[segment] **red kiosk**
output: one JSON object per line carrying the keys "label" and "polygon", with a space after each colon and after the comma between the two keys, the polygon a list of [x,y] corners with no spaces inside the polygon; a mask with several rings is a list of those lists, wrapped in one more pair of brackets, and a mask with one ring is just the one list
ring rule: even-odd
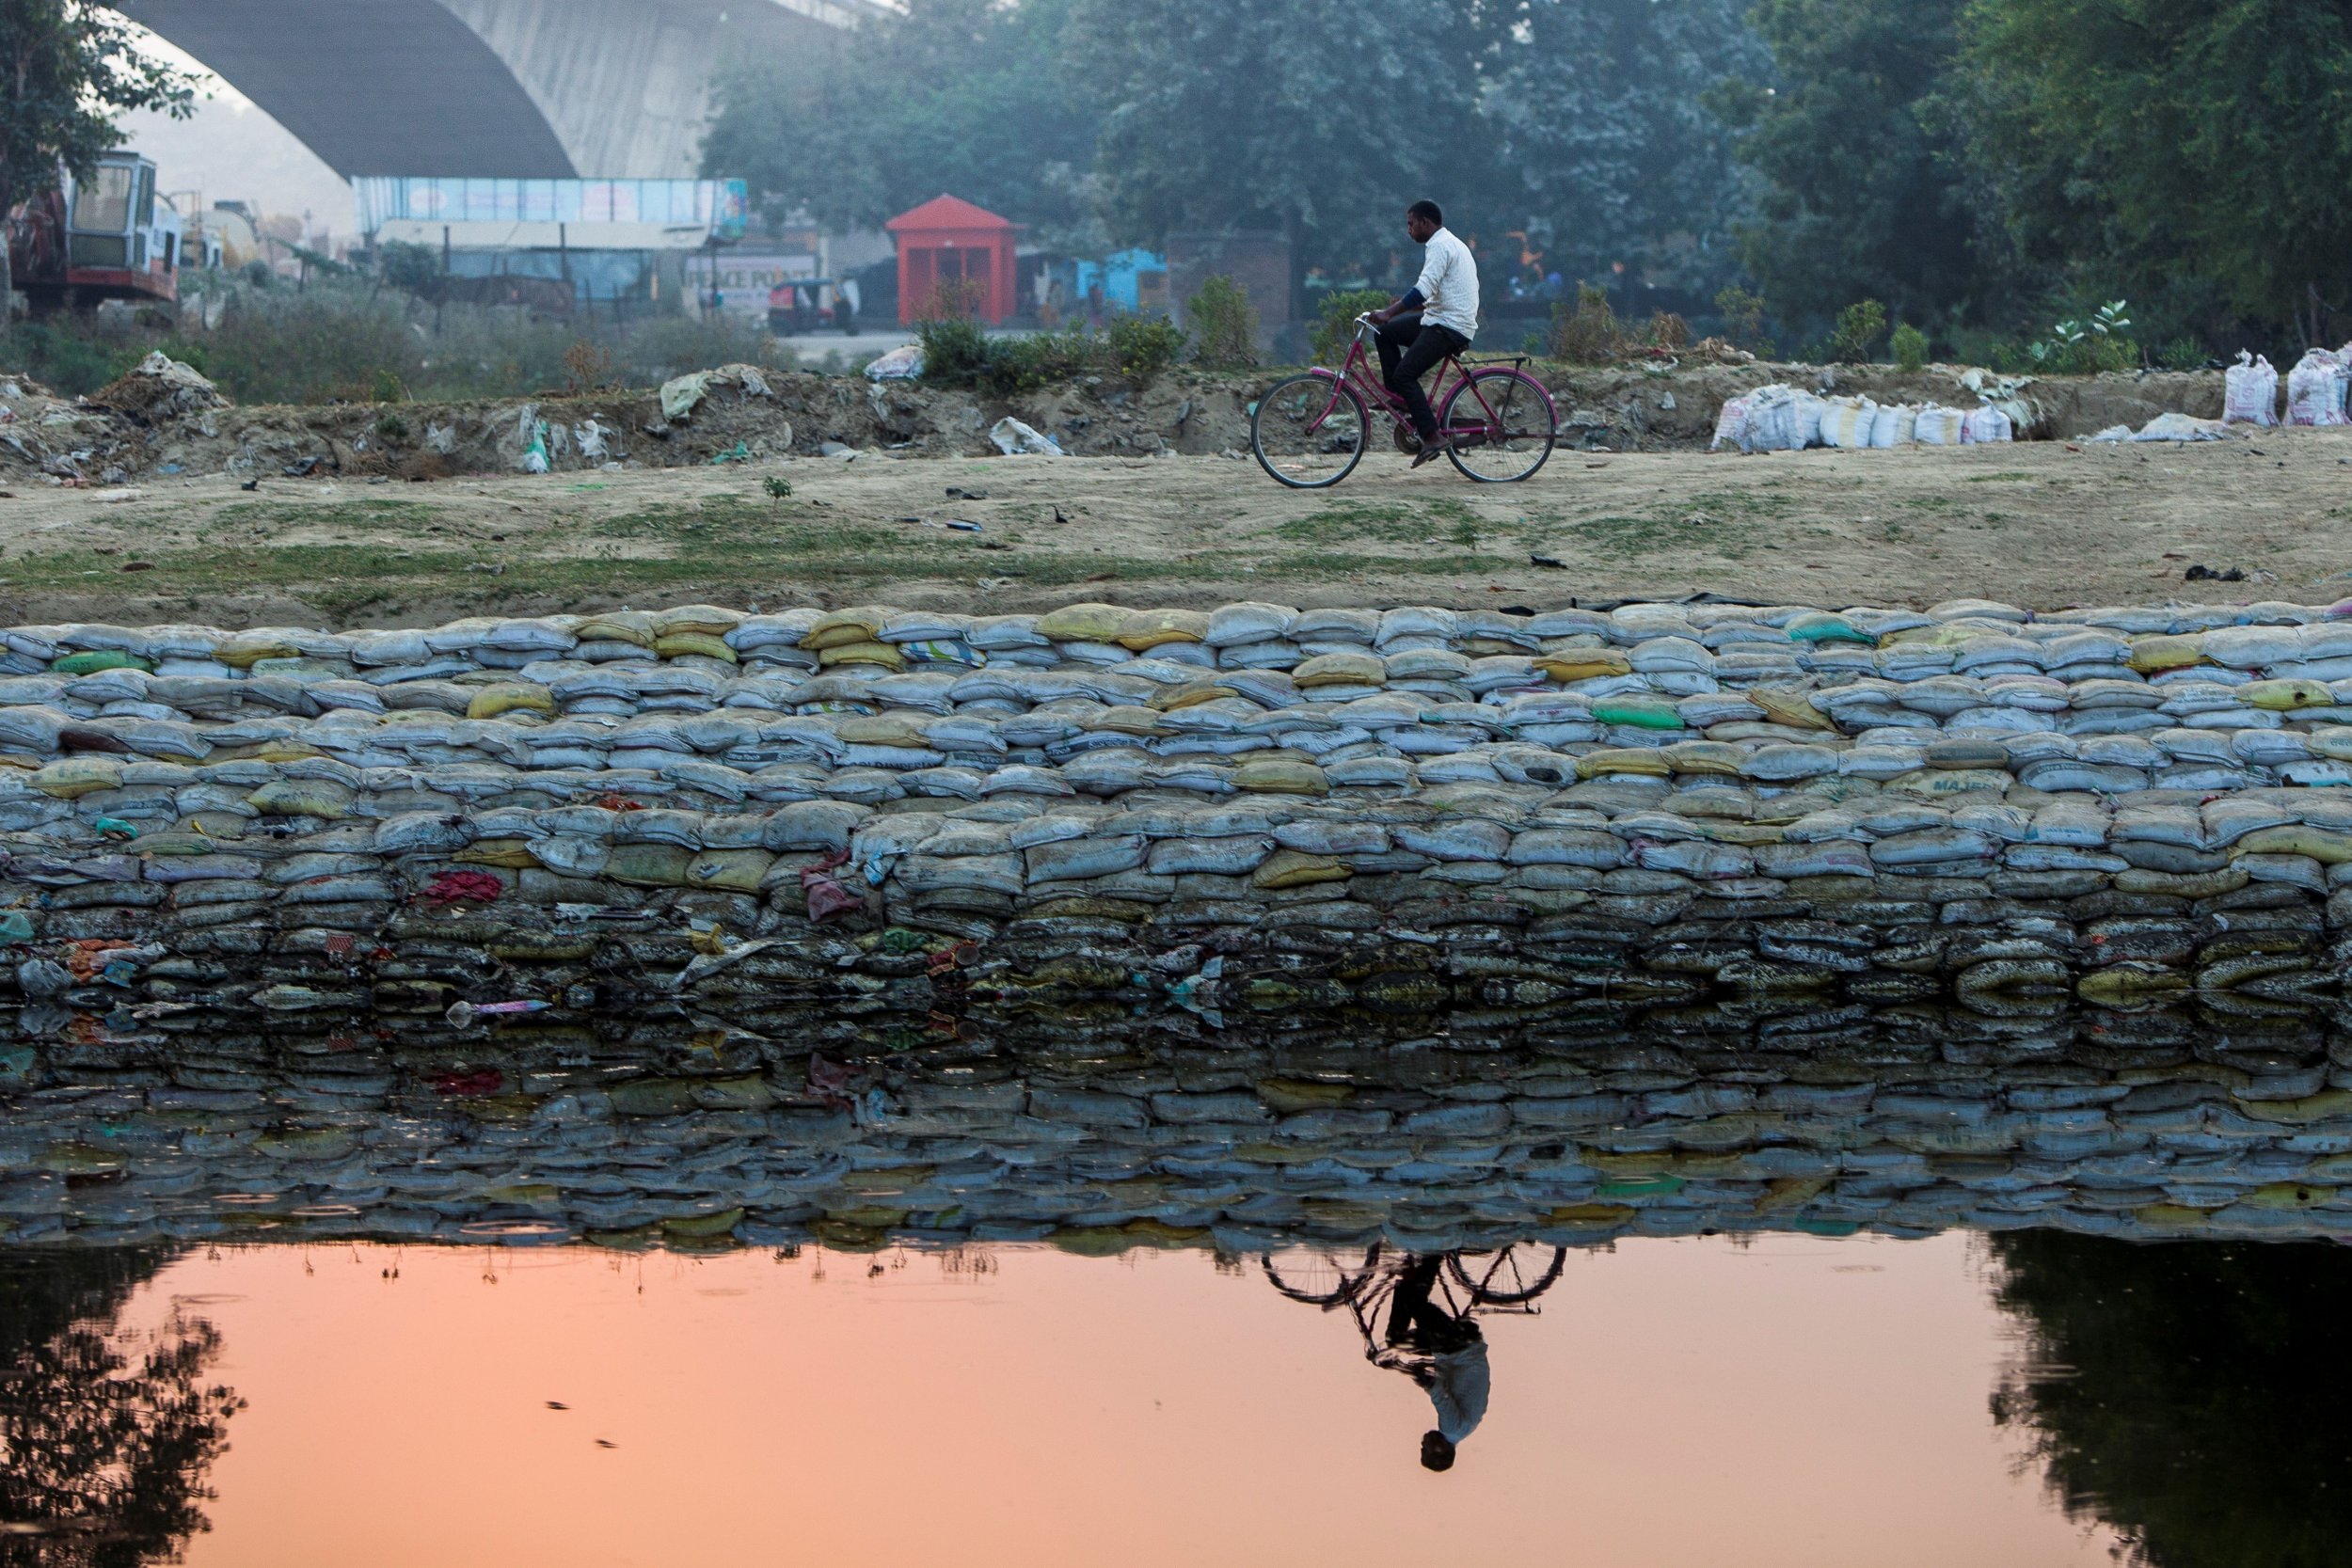
{"label": "red kiosk", "polygon": [[898,267],[898,319],[903,326],[921,318],[942,285],[971,287],[977,320],[998,325],[1016,309],[1016,224],[968,202],[945,194],[888,221],[884,227],[897,240]]}

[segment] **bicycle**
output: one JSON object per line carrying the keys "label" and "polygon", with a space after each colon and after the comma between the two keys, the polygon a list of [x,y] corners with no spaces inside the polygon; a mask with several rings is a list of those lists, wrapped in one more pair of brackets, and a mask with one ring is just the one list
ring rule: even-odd
{"label": "bicycle", "polygon": [[[1417,1261],[1415,1254],[1391,1254],[1382,1242],[1366,1246],[1361,1263],[1351,1263],[1327,1248],[1307,1247],[1260,1255],[1260,1266],[1270,1283],[1282,1295],[1327,1311],[1347,1306],[1367,1332],[1404,1270]],[[1444,1289],[1455,1313],[1536,1312],[1534,1303],[1560,1280],[1567,1257],[1567,1248],[1520,1242],[1497,1249],[1454,1249],[1442,1255],[1443,1268],[1453,1282]]]}
{"label": "bicycle", "polygon": [[[1359,314],[1349,353],[1339,371],[1316,367],[1279,381],[1258,401],[1251,413],[1252,453],[1270,477],[1291,488],[1324,488],[1336,484],[1355,469],[1371,441],[1373,406],[1389,417],[1393,443],[1407,455],[1422,450],[1402,399],[1388,389],[1373,371],[1375,325],[1368,314]],[[1466,362],[1450,354],[1440,362],[1431,399],[1440,430],[1454,436],[1446,454],[1458,472],[1478,483],[1524,482],[1545,465],[1558,437],[1557,408],[1545,387],[1524,369],[1526,356]]]}

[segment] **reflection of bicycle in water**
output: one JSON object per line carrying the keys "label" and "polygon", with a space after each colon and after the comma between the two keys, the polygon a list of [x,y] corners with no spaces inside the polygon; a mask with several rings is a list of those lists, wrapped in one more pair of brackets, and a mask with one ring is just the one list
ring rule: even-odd
{"label": "reflection of bicycle in water", "polygon": [[1433,1471],[1451,1468],[1457,1447],[1483,1420],[1491,1386],[1480,1315],[1536,1313],[1535,1301],[1557,1282],[1565,1267],[1566,1248],[1520,1243],[1496,1250],[1456,1250],[1438,1255],[1391,1253],[1375,1242],[1355,1264],[1322,1250],[1299,1249],[1261,1257],[1262,1268],[1279,1292],[1328,1312],[1345,1307],[1364,1339],[1368,1360],[1408,1376],[1431,1398],[1438,1424],[1422,1437],[1422,1463]]}

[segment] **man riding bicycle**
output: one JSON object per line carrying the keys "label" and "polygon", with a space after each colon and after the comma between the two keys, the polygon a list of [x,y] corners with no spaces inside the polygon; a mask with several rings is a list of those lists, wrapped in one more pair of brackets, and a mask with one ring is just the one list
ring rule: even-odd
{"label": "man riding bicycle", "polygon": [[1479,308],[1479,287],[1475,260],[1468,246],[1443,226],[1442,213],[1437,203],[1422,198],[1406,210],[1406,230],[1412,239],[1425,246],[1424,267],[1416,285],[1383,309],[1369,313],[1377,326],[1376,344],[1386,387],[1404,401],[1421,445],[1412,466],[1417,467],[1443,454],[1452,438],[1440,436],[1421,378],[1442,359],[1466,348],[1474,333]]}

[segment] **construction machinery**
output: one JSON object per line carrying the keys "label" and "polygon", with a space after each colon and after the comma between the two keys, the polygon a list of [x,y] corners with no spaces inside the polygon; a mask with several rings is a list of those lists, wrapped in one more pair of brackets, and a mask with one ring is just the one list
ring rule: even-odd
{"label": "construction machinery", "polygon": [[87,309],[108,299],[172,308],[177,302],[183,231],[183,218],[169,199],[157,191],[155,163],[133,150],[117,150],[102,155],[90,180],[61,177],[57,186],[25,200],[7,215],[8,240],[14,287],[24,293],[36,313],[61,309]]}

